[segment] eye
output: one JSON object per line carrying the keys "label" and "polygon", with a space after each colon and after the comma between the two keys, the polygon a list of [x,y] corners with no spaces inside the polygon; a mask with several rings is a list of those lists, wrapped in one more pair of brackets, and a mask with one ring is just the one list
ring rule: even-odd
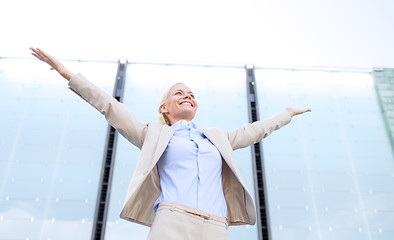
{"label": "eye", "polygon": [[194,99],[195,98],[194,94],[190,94],[190,97]]}
{"label": "eye", "polygon": [[175,95],[181,95],[183,94],[179,91],[178,91],[173,94]]}

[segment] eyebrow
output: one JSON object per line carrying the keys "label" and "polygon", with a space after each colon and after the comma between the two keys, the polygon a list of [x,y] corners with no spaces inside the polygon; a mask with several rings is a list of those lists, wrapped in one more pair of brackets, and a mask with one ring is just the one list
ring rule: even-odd
{"label": "eyebrow", "polygon": [[[184,91],[180,89],[177,89],[172,92],[174,93],[178,91],[184,92]],[[195,94],[191,91],[187,92],[193,94]]]}

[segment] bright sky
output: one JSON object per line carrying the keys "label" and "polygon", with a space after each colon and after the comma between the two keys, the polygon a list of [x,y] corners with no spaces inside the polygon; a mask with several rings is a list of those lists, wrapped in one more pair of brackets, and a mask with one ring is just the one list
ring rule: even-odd
{"label": "bright sky", "polygon": [[255,64],[261,66],[313,66],[336,67],[394,67],[394,1],[390,0],[203,0],[196,1],[182,0],[113,0],[109,1],[73,0],[64,1],[34,0],[2,0],[0,4],[0,56],[17,57],[31,57],[28,47],[39,47],[58,58],[110,60],[125,59],[131,61],[204,63],[209,64]]}

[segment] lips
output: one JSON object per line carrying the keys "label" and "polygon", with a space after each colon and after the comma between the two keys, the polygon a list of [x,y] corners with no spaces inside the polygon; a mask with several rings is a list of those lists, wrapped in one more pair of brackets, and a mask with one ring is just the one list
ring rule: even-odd
{"label": "lips", "polygon": [[179,105],[183,105],[186,104],[192,107],[194,107],[194,104],[190,101],[183,101],[179,103]]}

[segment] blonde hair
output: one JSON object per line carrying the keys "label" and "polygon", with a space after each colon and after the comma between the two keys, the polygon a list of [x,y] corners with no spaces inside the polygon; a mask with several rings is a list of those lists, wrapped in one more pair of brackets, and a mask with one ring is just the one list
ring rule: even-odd
{"label": "blonde hair", "polygon": [[178,82],[169,87],[166,91],[164,91],[159,100],[158,109],[158,114],[159,112],[158,119],[159,123],[163,125],[167,125],[171,126],[171,124],[168,118],[165,114],[161,112],[161,106],[165,104],[169,93],[171,89],[175,86],[179,84],[181,84],[185,85],[184,83],[180,82]]}

